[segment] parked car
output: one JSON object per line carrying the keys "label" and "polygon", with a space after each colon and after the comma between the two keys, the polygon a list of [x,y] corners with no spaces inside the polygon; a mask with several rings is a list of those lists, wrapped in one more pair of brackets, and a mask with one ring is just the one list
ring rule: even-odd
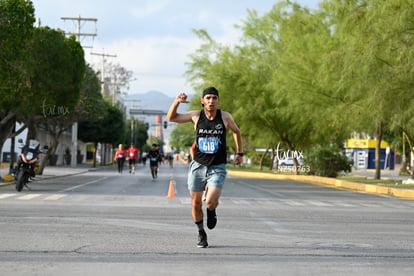
{"label": "parked car", "polygon": [[[288,158],[284,159],[278,159],[278,166],[294,166],[294,163],[293,158]],[[299,165],[302,166],[304,165],[304,160],[300,158],[297,159]]]}

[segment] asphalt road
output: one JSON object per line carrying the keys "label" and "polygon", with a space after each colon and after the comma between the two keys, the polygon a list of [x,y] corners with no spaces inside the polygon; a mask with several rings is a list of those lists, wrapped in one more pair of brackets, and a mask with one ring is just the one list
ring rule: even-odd
{"label": "asphalt road", "polygon": [[[31,189],[18,193],[10,186],[0,187],[0,275],[241,275],[414,275],[414,201],[345,191],[298,182],[228,177],[218,209],[218,223],[216,229],[207,231],[210,247],[204,249],[196,247],[197,229],[191,219],[191,208],[186,185],[186,165],[178,164],[172,170],[166,165],[161,166],[158,181],[152,181],[148,167],[140,166],[135,175],[115,173],[115,167],[69,176],[46,179],[32,183]],[[175,197],[167,197],[170,183],[175,183]]]}

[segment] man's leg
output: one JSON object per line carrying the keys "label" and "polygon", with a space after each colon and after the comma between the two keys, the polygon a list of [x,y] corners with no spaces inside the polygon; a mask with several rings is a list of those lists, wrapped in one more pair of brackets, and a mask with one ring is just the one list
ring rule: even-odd
{"label": "man's leg", "polygon": [[217,221],[216,209],[219,203],[219,197],[220,199],[222,189],[217,187],[208,187],[208,191],[206,199],[207,215],[207,226],[209,229],[213,229],[216,225]]}
{"label": "man's leg", "polygon": [[204,188],[202,200],[205,201],[206,201],[208,191],[208,187],[209,186],[205,185],[205,188]]}
{"label": "man's leg", "polygon": [[202,192],[198,192],[190,191],[190,194],[192,202],[192,215],[194,222],[198,222],[203,220],[202,200]]}
{"label": "man's leg", "polygon": [[219,204],[219,197],[220,199],[222,189],[221,188],[213,187],[208,187],[208,191],[206,199],[206,207],[211,210],[214,209],[216,209]]}
{"label": "man's leg", "polygon": [[207,239],[207,235],[204,229],[203,219],[202,200],[202,196],[203,192],[198,192],[190,191],[190,194],[192,202],[192,216],[193,220],[197,226],[199,234],[198,239],[197,247],[203,248],[208,247]]}
{"label": "man's leg", "polygon": [[209,167],[206,175],[207,177],[207,181],[208,191],[206,199],[207,215],[207,227],[212,230],[216,225],[217,222],[216,209],[219,203],[219,200],[226,177],[227,173],[225,164],[220,164]]}

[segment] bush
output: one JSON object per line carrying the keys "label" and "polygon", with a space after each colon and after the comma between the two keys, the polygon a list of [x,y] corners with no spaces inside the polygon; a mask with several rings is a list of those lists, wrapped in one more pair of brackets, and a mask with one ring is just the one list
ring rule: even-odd
{"label": "bush", "polygon": [[271,161],[270,154],[268,153],[265,155],[261,165],[260,163],[264,153],[261,153],[255,152],[251,154],[250,153],[249,157],[251,160],[251,164],[260,167],[262,164],[262,167],[266,169],[271,167]]}
{"label": "bush", "polygon": [[326,177],[330,177],[335,178],[338,176],[338,172],[344,171],[345,172],[350,172],[352,163],[348,159],[338,147],[332,146],[316,146],[311,149],[306,156],[305,163],[309,166],[310,170],[309,174]]}

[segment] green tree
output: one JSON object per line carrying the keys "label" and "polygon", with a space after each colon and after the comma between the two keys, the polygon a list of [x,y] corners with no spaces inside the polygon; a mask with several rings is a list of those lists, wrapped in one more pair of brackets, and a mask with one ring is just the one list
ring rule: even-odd
{"label": "green tree", "polygon": [[94,143],[95,153],[94,151],[93,165],[95,168],[96,164],[96,151],[98,143],[109,144],[115,145],[121,143],[123,143],[126,139],[126,128],[125,124],[124,115],[121,110],[116,107],[111,105],[109,102],[105,101],[105,107],[104,111],[99,118],[95,120],[81,121],[78,127],[79,139],[85,142],[89,142]]}
{"label": "green tree", "polygon": [[84,77],[85,67],[84,53],[82,48],[73,36],[66,39],[64,31],[56,30],[46,27],[41,27],[34,30],[33,38],[30,42],[27,48],[31,51],[31,58],[26,61],[30,70],[30,87],[24,90],[21,95],[22,107],[18,112],[18,119],[26,124],[29,128],[28,139],[36,137],[35,130],[38,123],[46,121],[51,117],[61,117],[63,124],[68,124],[75,117],[74,112],[79,100],[82,81]]}
{"label": "green tree", "polygon": [[103,98],[101,91],[101,82],[98,75],[98,71],[96,73],[90,65],[86,65],[86,68],[82,85],[81,93],[80,94],[80,98],[76,107],[75,115],[78,122],[83,121],[96,120],[102,117],[102,115],[105,111],[106,105]]}
{"label": "green tree", "polygon": [[[312,132],[315,125],[312,119],[317,116],[305,116],[302,109],[306,108],[307,102],[303,105],[297,95],[303,93],[308,90],[312,83],[314,63],[313,55],[306,60],[295,57],[295,61],[301,61],[300,66],[294,68],[292,62],[287,58],[298,54],[297,51],[311,47],[315,49],[315,57],[319,54],[317,46],[312,40],[299,36],[310,31],[315,34],[327,30],[318,25],[321,21],[313,18],[307,10],[300,9],[297,5],[285,4],[278,4],[266,15],[262,18],[258,18],[256,12],[250,12],[243,28],[244,32],[243,45],[232,48],[220,46],[211,39],[205,31],[201,30],[196,33],[205,43],[191,56],[192,60],[188,72],[194,84],[198,87],[212,83],[217,84],[221,92],[221,106],[234,114],[242,130],[243,138],[252,148],[256,145],[269,147],[274,150],[279,142],[284,142],[290,151],[301,150],[307,146],[319,136]],[[295,32],[292,29],[294,18],[308,17],[307,22],[299,22],[306,27]],[[294,85],[299,80],[304,84],[299,88]],[[292,38],[291,34],[297,35],[295,41],[289,42]]]}
{"label": "green tree", "polygon": [[177,124],[177,125],[174,130],[171,134],[170,141],[169,140],[170,145],[174,147],[175,149],[179,151],[184,150],[188,150],[191,146],[194,141],[195,136],[194,135],[194,128],[192,124]]}
{"label": "green tree", "polygon": [[401,123],[401,118],[408,118],[404,114],[410,114],[413,100],[411,93],[414,74],[412,65],[414,61],[413,48],[414,39],[412,30],[414,26],[413,18],[414,12],[414,1],[380,1],[374,0],[358,1],[336,1],[325,3],[325,9],[336,16],[336,22],[337,35],[346,49],[346,54],[341,72],[342,77],[341,84],[345,83],[349,89],[347,96],[355,100],[356,104],[351,106],[352,110],[359,116],[354,116],[354,123],[364,126],[370,133],[374,133],[377,142],[375,158],[376,167],[375,178],[379,180],[381,176],[380,165],[380,143],[383,138],[384,133],[395,125]]}
{"label": "green tree", "polygon": [[75,111],[79,101],[82,82],[84,77],[85,67],[84,53],[82,48],[73,36],[66,39],[65,33],[59,30],[55,30],[48,27],[34,28],[33,35],[27,46],[28,51],[30,51],[31,55],[26,62],[29,69],[30,81],[30,86],[21,91],[20,99],[22,104],[21,108],[16,111],[18,121],[23,122],[28,128],[28,132],[27,139],[35,139],[38,127],[40,127],[47,131],[52,138],[50,147],[46,154],[46,157],[40,167],[39,173],[42,173],[44,167],[50,155],[54,155],[61,135],[75,120]]}
{"label": "green tree", "polygon": [[126,139],[124,143],[128,145],[132,143],[139,149],[142,150],[143,146],[145,145],[148,138],[148,134],[146,125],[142,121],[136,120],[127,120],[126,123],[127,130],[126,133]]}
{"label": "green tree", "polygon": [[2,148],[5,141],[12,133],[14,128],[16,111],[21,103],[18,94],[22,89],[27,88],[30,84],[25,61],[30,53],[25,51],[27,42],[31,37],[35,20],[34,13],[34,8],[31,1],[21,0],[2,0],[0,3],[0,96],[0,148]]}
{"label": "green tree", "polygon": [[54,156],[61,136],[64,132],[68,130],[74,119],[78,121],[95,121],[102,117],[102,115],[106,110],[106,105],[100,91],[100,81],[95,71],[88,65],[86,67],[79,100],[76,107],[76,111],[74,114],[66,113],[66,111],[58,116],[45,116],[40,125],[42,127],[47,131],[51,138],[51,143],[45,157],[39,166],[39,173],[41,174],[47,162],[51,156]]}

